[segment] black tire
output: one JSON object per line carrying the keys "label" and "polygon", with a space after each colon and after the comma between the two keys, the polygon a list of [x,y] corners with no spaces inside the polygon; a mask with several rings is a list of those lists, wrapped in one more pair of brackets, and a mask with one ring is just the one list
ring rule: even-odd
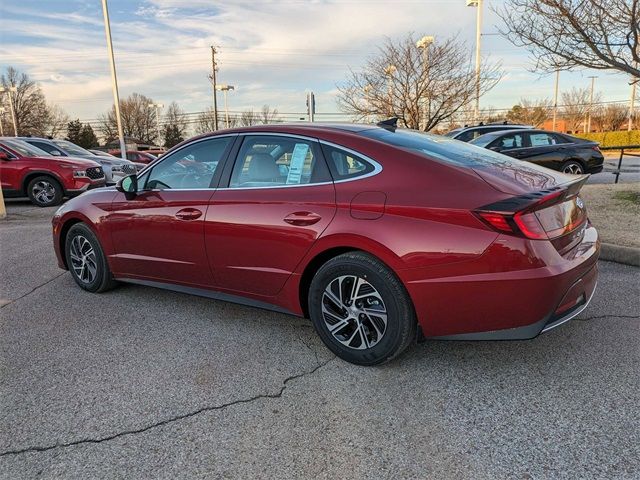
{"label": "black tire", "polygon": [[[317,332],[328,348],[345,361],[355,364],[369,366],[387,362],[398,356],[416,341],[417,323],[415,312],[409,296],[401,282],[391,270],[376,258],[363,252],[350,252],[333,258],[323,265],[314,276],[309,289],[308,300],[310,316]],[[373,310],[386,311],[386,325],[382,324],[383,318]],[[359,309],[357,303],[368,308],[367,313],[375,312],[370,316],[365,314],[365,309]],[[344,301],[341,309],[337,310],[337,302],[340,298]],[[353,287],[359,283],[357,295],[353,296]],[[345,344],[350,337],[354,339],[349,344]],[[329,328],[330,326],[335,329],[333,334]],[[355,297],[356,301],[346,299]],[[338,316],[332,314],[340,311]],[[333,325],[327,324],[334,321]]]}
{"label": "black tire", "polygon": [[[86,224],[82,223],[77,223],[70,228],[65,239],[65,256],[68,267],[75,281],[82,289],[95,293],[100,293],[108,290],[114,287],[117,283],[113,278],[100,244],[96,236]],[[83,262],[78,260],[77,252],[82,252],[83,256],[88,253]],[[95,267],[95,272],[92,272],[90,267]],[[91,254],[89,248],[93,251],[93,258]]]}
{"label": "black tire", "polygon": [[64,194],[61,184],[53,177],[46,175],[41,175],[30,180],[27,186],[27,194],[31,202],[35,205],[41,207],[46,207],[59,205],[62,202]]}
{"label": "black tire", "polygon": [[564,173],[572,174],[576,175],[580,175],[585,173],[585,168],[581,161],[575,160],[570,160],[563,163],[560,170]]}

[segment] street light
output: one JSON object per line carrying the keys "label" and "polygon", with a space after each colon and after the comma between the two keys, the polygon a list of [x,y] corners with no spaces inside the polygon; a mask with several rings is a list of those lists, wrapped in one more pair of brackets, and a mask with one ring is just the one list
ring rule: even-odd
{"label": "street light", "polygon": [[[428,88],[429,74],[429,46],[433,44],[435,40],[433,36],[424,36],[416,42],[416,47],[423,50],[423,58],[425,74],[425,83]],[[427,107],[425,108],[424,121],[424,127],[426,131],[430,116],[430,95],[427,89]]]}
{"label": "street light", "polygon": [[148,106],[150,108],[155,108],[156,112],[156,126],[158,142],[162,141],[161,140],[160,123],[160,110],[165,106],[161,103],[149,103]]}
{"label": "street light", "polygon": [[126,149],[122,124],[121,120],[117,79],[116,69],[112,43],[109,17],[107,4],[107,0],[102,0],[102,5],[106,38],[111,72],[113,97],[118,134],[119,138],[121,158],[126,160]]}
{"label": "street light", "polygon": [[480,100],[480,70],[481,64],[480,57],[481,37],[482,15],[482,10],[483,0],[466,0],[466,5],[468,6],[477,8],[476,24],[476,48],[475,57],[476,95],[474,113],[474,120],[477,124],[479,120]]}
{"label": "street light", "polygon": [[225,117],[226,121],[226,128],[229,128],[229,116],[228,107],[227,96],[227,92],[231,90],[235,90],[235,87],[233,85],[219,84],[221,85],[216,85],[216,89],[224,92]]}
{"label": "street light", "polygon": [[8,88],[0,87],[0,94],[5,92],[8,94],[9,100],[10,111],[12,119],[14,130],[14,136],[18,136],[17,126],[14,106],[12,96],[11,94],[17,92],[17,87],[13,86]]}
{"label": "street light", "polygon": [[4,117],[5,109],[4,107],[0,107],[0,136],[4,136],[3,125],[3,121]]}

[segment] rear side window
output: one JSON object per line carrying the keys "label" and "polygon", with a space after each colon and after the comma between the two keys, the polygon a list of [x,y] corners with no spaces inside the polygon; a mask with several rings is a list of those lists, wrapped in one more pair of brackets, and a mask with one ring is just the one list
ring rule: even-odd
{"label": "rear side window", "polygon": [[260,135],[256,136],[246,136],[237,157],[231,177],[230,188],[245,188],[291,186],[326,182],[330,180],[324,161],[320,158],[317,142],[296,137]]}
{"label": "rear side window", "polygon": [[529,135],[531,147],[548,146],[553,145],[557,143],[555,137],[546,133],[532,133]]}
{"label": "rear side window", "polygon": [[330,145],[322,144],[323,153],[329,165],[334,180],[340,180],[358,177],[373,172],[376,168],[370,163],[354,153]]}

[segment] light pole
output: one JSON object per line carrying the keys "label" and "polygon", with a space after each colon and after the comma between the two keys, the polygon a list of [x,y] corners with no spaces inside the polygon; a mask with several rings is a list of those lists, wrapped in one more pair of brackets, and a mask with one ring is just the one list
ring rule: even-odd
{"label": "light pole", "polygon": [[5,111],[4,107],[1,107],[0,105],[0,136],[4,136],[3,125],[4,115]]}
{"label": "light pole", "polygon": [[[631,92],[630,105],[628,123],[628,131],[631,131],[633,127],[635,104],[636,91],[637,85],[640,80],[634,79],[632,76],[631,83]],[[638,66],[638,62],[633,63],[636,69]]]}
{"label": "light pole", "polygon": [[559,87],[559,81],[560,71],[558,68],[556,71],[555,83],[553,113],[552,130],[556,132],[557,122],[558,97]]}
{"label": "light pole", "polygon": [[394,115],[393,94],[392,88],[393,76],[398,69],[393,65],[389,65],[385,68],[384,72],[387,76],[388,80],[388,86],[387,84],[388,91],[389,113],[389,117],[392,117]]}
{"label": "light pole", "polygon": [[477,124],[479,120],[480,100],[480,73],[481,61],[480,57],[481,45],[481,36],[482,18],[483,0],[466,0],[466,6],[477,7],[476,18],[476,36],[475,69],[475,74],[476,78],[475,87],[476,91],[474,113],[474,122]]}
{"label": "light pole", "polygon": [[586,126],[586,130],[585,133],[591,132],[591,123],[593,106],[594,88],[595,79],[599,77],[595,76],[588,76],[591,80],[590,99],[589,109],[587,114],[588,118]]}
{"label": "light pole", "polygon": [[370,99],[369,95],[372,89],[373,88],[371,84],[368,84],[363,87],[363,89],[365,97],[365,106],[366,110],[365,119],[365,123],[369,123],[369,115],[371,110]]}
{"label": "light pole", "polygon": [[427,88],[426,97],[427,95],[426,101],[427,107],[426,105],[424,116],[424,127],[426,132],[427,127],[430,117],[430,92],[428,91],[429,85],[429,71],[430,67],[429,62],[429,48],[435,40],[433,36],[424,36],[416,42],[416,47],[423,50],[423,66],[425,73],[425,84]]}
{"label": "light pole", "polygon": [[227,95],[228,91],[233,90],[236,88],[232,85],[220,84],[222,85],[216,85],[216,89],[224,92],[224,98],[225,114],[226,128],[229,128],[229,113],[228,108]]}
{"label": "light pole", "polygon": [[155,108],[156,114],[156,127],[158,142],[162,141],[161,140],[160,119],[160,110],[165,106],[161,103],[149,103],[148,106],[150,108]]}
{"label": "light pole", "polygon": [[11,94],[17,92],[17,86],[11,86],[7,88],[3,87],[0,87],[0,94],[5,92],[8,94],[10,111],[12,119],[13,126],[14,132],[14,136],[18,136],[17,126],[14,106],[13,99]]}
{"label": "light pole", "polygon": [[107,0],[102,0],[102,5],[106,38],[111,71],[112,85],[115,112],[118,134],[119,138],[121,159],[122,158],[126,160],[126,149],[120,112],[119,97],[115,61],[113,51],[109,16],[107,4]]}

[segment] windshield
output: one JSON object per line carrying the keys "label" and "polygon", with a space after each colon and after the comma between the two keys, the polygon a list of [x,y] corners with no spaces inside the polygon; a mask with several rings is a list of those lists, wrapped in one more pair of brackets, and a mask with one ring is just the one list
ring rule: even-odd
{"label": "windshield", "polygon": [[47,152],[29,144],[23,141],[15,139],[10,140],[2,140],[2,142],[8,147],[24,156],[33,157],[48,157],[53,156]]}
{"label": "windshield", "polygon": [[67,153],[71,155],[78,155],[82,156],[91,155],[95,155],[70,141],[56,139],[51,141]]}
{"label": "windshield", "polygon": [[430,157],[449,163],[472,168],[482,167],[489,165],[502,164],[510,159],[501,154],[443,136],[413,130],[403,129],[391,130],[380,128],[360,132],[361,135],[396,146],[423,153]]}

